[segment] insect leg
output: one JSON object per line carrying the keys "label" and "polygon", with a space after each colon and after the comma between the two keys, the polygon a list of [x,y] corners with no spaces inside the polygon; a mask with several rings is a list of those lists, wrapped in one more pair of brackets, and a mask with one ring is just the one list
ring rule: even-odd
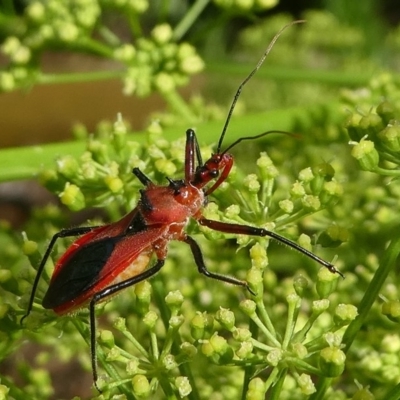
{"label": "insect leg", "polygon": [[296,250],[317,262],[321,265],[327,268],[330,272],[339,274],[340,276],[344,278],[344,276],[340,271],[336,269],[334,265],[322,259],[313,253],[302,247],[296,243],[284,237],[266,229],[254,227],[246,225],[234,224],[211,220],[204,218],[198,220],[200,225],[206,226],[214,230],[227,233],[249,235],[263,237],[270,237]]}
{"label": "insect leg", "polygon": [[124,289],[147,279],[154,275],[163,267],[165,260],[159,258],[154,266],[138,275],[131,278],[125,281],[119,282],[104,289],[94,295],[89,304],[90,322],[90,335],[91,357],[92,369],[94,384],[97,390],[101,393],[101,390],[98,388],[97,383],[98,374],[97,369],[96,335],[96,329],[95,306],[97,303],[114,294]]}
{"label": "insect leg", "polygon": [[35,279],[33,284],[31,293],[26,312],[21,319],[20,322],[22,324],[24,319],[29,316],[29,315],[32,310],[35,294],[43,271],[46,263],[57,240],[57,239],[66,237],[75,236],[79,236],[88,233],[99,226],[92,226],[90,227],[79,227],[67,229],[64,229],[54,235],[51,240],[48,246],[40,264],[37,271]]}
{"label": "insect leg", "polygon": [[200,248],[196,241],[192,237],[188,236],[183,240],[190,246],[196,264],[199,272],[207,277],[221,281],[231,284],[245,287],[251,294],[256,295],[251,289],[246,281],[243,281],[233,277],[220,274],[209,271],[205,265],[202,253]]}
{"label": "insect leg", "polygon": [[144,186],[148,186],[154,183],[138,168],[133,168],[132,172],[139,180]]}

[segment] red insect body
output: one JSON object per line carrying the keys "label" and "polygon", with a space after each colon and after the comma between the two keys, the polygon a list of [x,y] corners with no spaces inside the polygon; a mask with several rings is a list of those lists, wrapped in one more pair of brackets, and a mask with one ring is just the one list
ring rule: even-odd
{"label": "red insect body", "polygon": [[[167,254],[168,243],[172,240],[182,241],[189,245],[199,272],[208,277],[247,288],[253,294],[247,283],[238,279],[209,271],[204,262],[201,250],[196,241],[185,233],[185,227],[191,218],[196,219],[199,224],[221,232],[273,238],[299,251],[327,268],[334,273],[339,273],[334,266],[293,242],[273,232],[261,228],[210,220],[203,217],[201,211],[206,202],[206,198],[226,180],[233,165],[233,158],[227,151],[243,140],[258,138],[269,133],[239,139],[225,150],[221,151],[222,142],[232,113],[243,86],[259,68],[285,26],[274,38],[256,67],[239,87],[232,104],[215,153],[204,164],[201,160],[200,151],[194,131],[190,129],[186,132],[185,165],[184,179],[178,180],[168,179],[169,185],[163,186],[156,185],[137,168],[132,171],[145,187],[140,192],[140,199],[136,208],[117,222],[98,227],[81,227],[63,230],[54,235],[39,266],[33,287],[25,317],[31,312],[39,280],[57,238],[71,236],[80,236],[70,246],[56,264],[49,286],[42,303],[44,308],[53,309],[58,315],[71,312],[88,304],[90,313],[92,366],[95,385],[97,378],[95,320],[95,305],[126,288],[151,277],[161,269]],[[153,254],[157,257],[155,264],[148,267]],[[214,179],[214,183],[207,187]]]}

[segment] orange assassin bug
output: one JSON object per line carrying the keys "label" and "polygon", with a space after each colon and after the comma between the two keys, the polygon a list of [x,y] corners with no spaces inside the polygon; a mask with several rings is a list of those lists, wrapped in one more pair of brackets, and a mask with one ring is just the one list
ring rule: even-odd
{"label": "orange assassin bug", "polygon": [[[42,306],[46,309],[53,309],[59,316],[89,305],[91,359],[94,383],[97,389],[96,325],[95,312],[96,304],[127,288],[153,276],[163,267],[167,254],[168,243],[172,240],[181,241],[189,245],[199,272],[207,277],[246,288],[254,295],[247,282],[228,276],[209,271],[206,267],[200,247],[192,237],[185,233],[185,227],[191,217],[201,225],[221,232],[272,238],[298,251],[325,267],[330,271],[342,275],[333,265],[295,243],[280,235],[262,228],[211,220],[202,216],[202,209],[210,195],[226,180],[233,165],[233,156],[227,152],[244,140],[253,140],[277,131],[268,131],[256,136],[242,137],[222,151],[222,145],[234,108],[244,86],[260,68],[278,38],[287,27],[304,21],[294,21],[281,29],[274,37],[256,66],[240,85],[234,97],[215,152],[206,162],[202,161],[198,142],[194,131],[190,128],[186,132],[184,179],[175,180],[168,178],[168,185],[163,186],[155,184],[138,168],[134,168],[132,172],[144,186],[140,191],[140,198],[136,207],[119,221],[101,226],[92,226],[64,229],[53,236],[38,268],[30,296],[26,313],[22,318],[21,322],[31,313],[37,288],[46,263],[56,242],[60,238],[78,236],[57,262],[47,291],[42,301]],[[154,265],[147,268],[153,253],[157,259]]]}

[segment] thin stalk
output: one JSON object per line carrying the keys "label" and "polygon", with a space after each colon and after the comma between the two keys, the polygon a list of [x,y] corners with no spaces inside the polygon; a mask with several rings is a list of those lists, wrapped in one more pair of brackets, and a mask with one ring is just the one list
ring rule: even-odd
{"label": "thin stalk", "polygon": [[197,0],[191,7],[184,15],[184,16],[179,23],[175,28],[173,34],[173,40],[178,41],[182,39],[182,38],[198,18],[204,9],[208,4],[210,0]]}
{"label": "thin stalk", "polygon": [[399,255],[400,251],[400,236],[391,242],[385,252],[381,263],[369,285],[358,308],[359,315],[350,323],[343,337],[343,343],[345,346],[344,352],[347,352],[351,346],[356,336],[360,330],[366,319],[374,302],[375,302],[388,275],[392,270]]}

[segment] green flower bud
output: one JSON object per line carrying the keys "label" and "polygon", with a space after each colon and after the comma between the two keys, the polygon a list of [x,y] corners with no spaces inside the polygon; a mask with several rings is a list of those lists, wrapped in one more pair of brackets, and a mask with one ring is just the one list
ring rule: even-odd
{"label": "green flower bud", "polygon": [[132,359],[134,360],[129,360],[126,365],[126,371],[128,375],[137,375],[139,372],[139,360],[137,359]]}
{"label": "green flower bud", "polygon": [[400,151],[400,126],[398,125],[390,125],[386,127],[386,128],[379,132],[378,136],[389,151],[398,152]]}
{"label": "green flower bud", "polygon": [[280,361],[282,360],[283,356],[283,351],[280,349],[273,349],[273,350],[269,352],[266,359],[271,366],[277,366]]}
{"label": "green flower bud", "polygon": [[299,245],[307,250],[311,251],[312,249],[311,240],[310,236],[307,235],[303,233],[303,234],[300,235],[298,241]]}
{"label": "green flower bud", "polygon": [[164,72],[161,72],[155,76],[154,79],[154,84],[157,89],[162,93],[169,93],[175,90],[176,85],[174,79],[171,75]]}
{"label": "green flower bud", "polygon": [[162,364],[164,368],[168,371],[172,370],[178,367],[178,365],[173,355],[171,354],[167,354],[162,360]]}
{"label": "green flower bud", "polygon": [[261,378],[253,378],[249,383],[248,389],[246,395],[246,400],[264,400],[265,398],[265,394],[266,390],[265,385]]}
{"label": "green flower bud", "polygon": [[131,44],[126,43],[119,46],[118,48],[114,49],[113,56],[113,58],[119,61],[125,62],[129,62],[133,61],[136,55],[136,51],[135,47]]}
{"label": "green flower bud", "polygon": [[22,249],[24,254],[28,256],[35,254],[38,250],[38,245],[36,242],[29,240],[26,239],[26,237],[24,237],[24,240]]}
{"label": "green flower bud", "polygon": [[230,332],[234,327],[235,321],[235,317],[233,312],[227,309],[221,307],[217,312],[215,316],[216,320],[226,329]]}
{"label": "green flower bud", "polygon": [[203,342],[201,346],[201,350],[202,354],[203,354],[207,357],[211,357],[215,352],[214,347],[210,344],[211,343],[207,340]]}
{"label": "green flower bud", "polygon": [[239,216],[240,212],[240,207],[237,205],[230,205],[225,211],[225,216],[229,219],[235,219]]}
{"label": "green flower bud", "polygon": [[308,286],[308,280],[302,275],[300,274],[296,276],[295,277],[293,281],[293,286],[295,291],[298,296],[302,297],[304,290],[306,290]]}
{"label": "green flower bud", "polygon": [[266,180],[273,179],[278,175],[274,175],[278,172],[277,170],[274,166],[272,161],[269,157],[266,152],[262,152],[257,160],[256,164],[259,169],[262,180]]}
{"label": "green flower bud", "polygon": [[244,341],[240,343],[240,347],[239,348],[236,352],[237,357],[238,357],[241,359],[246,359],[250,356],[251,356],[253,349],[253,345],[251,341]]}
{"label": "green flower bud", "polygon": [[291,196],[292,196],[295,198],[300,198],[304,196],[306,194],[305,189],[302,182],[300,182],[296,181],[292,186],[291,190],[290,191]]}
{"label": "green flower bud", "polygon": [[325,247],[330,247],[332,248],[337,247],[341,244],[348,241],[349,233],[347,229],[340,227],[336,225],[331,225],[326,231],[322,232],[318,239],[317,243]]}
{"label": "green flower bud", "polygon": [[46,16],[46,12],[45,7],[42,3],[38,1],[34,1],[28,5],[27,6],[25,11],[28,18],[37,23],[45,22],[44,21]]}
{"label": "green flower bud", "polygon": [[389,301],[382,304],[382,314],[386,315],[388,318],[394,322],[400,323],[400,301]]}
{"label": "green flower bud", "polygon": [[375,138],[378,132],[383,128],[383,124],[381,119],[380,116],[374,113],[369,113],[369,114],[361,117],[359,124],[360,128],[364,130],[364,136],[367,135],[371,138]]}
{"label": "green flower bud", "polygon": [[366,388],[361,388],[355,392],[352,398],[352,400],[375,400],[375,396]]}
{"label": "green flower bud", "polygon": [[328,163],[322,163],[312,168],[312,172],[314,177],[310,182],[311,189],[314,194],[318,195],[322,189],[325,182],[331,181],[334,176],[335,172],[332,166]]}
{"label": "green flower bud", "polygon": [[249,174],[244,178],[243,183],[247,190],[251,193],[258,193],[261,187],[260,183],[258,180],[258,179],[257,175],[253,174]]}
{"label": "green flower bud", "polygon": [[85,207],[85,199],[83,194],[77,185],[71,184],[67,182],[64,187],[64,191],[59,194],[61,202],[73,211],[79,211]]}
{"label": "green flower bud", "polygon": [[120,317],[116,319],[113,325],[114,325],[115,328],[120,331],[123,332],[127,331],[126,322],[125,318]]}
{"label": "green flower bud", "polygon": [[240,305],[239,305],[241,310],[247,315],[251,317],[251,316],[255,315],[256,307],[256,303],[253,301],[248,299],[241,301]]}
{"label": "green flower bud", "polygon": [[[250,250],[250,255],[252,262],[252,266],[257,269],[262,270],[268,265],[268,261],[267,254],[265,246],[263,246],[259,243],[256,243]],[[253,278],[257,281],[253,281],[254,285],[259,283],[258,278],[255,277]]]}
{"label": "green flower bud", "polygon": [[0,399],[6,399],[8,398],[8,394],[10,389],[9,388],[2,384],[0,384]]}
{"label": "green flower bud", "polygon": [[303,359],[306,357],[307,357],[308,353],[307,347],[301,343],[295,343],[290,347],[292,347],[292,351],[296,358]]}
{"label": "green flower bud", "polygon": [[149,396],[151,391],[151,387],[149,382],[145,375],[135,375],[132,379],[133,392],[135,396],[145,398]]}
{"label": "green flower bud", "polygon": [[309,195],[305,195],[301,200],[303,206],[307,209],[312,211],[316,211],[320,209],[321,207],[321,203],[318,197],[317,196]]}
{"label": "green flower bud", "polygon": [[170,25],[166,23],[158,25],[152,29],[151,35],[155,41],[155,42],[159,44],[163,44],[169,42],[172,38],[173,33],[172,29]]}
{"label": "green flower bud", "polygon": [[124,186],[124,185],[121,179],[117,177],[111,176],[106,176],[104,179],[104,181],[107,186],[112,193],[118,193],[122,191]]}
{"label": "green flower bud", "polygon": [[368,140],[362,140],[354,146],[351,152],[352,156],[357,159],[359,163],[362,170],[367,171],[374,171],[378,165],[379,161],[379,155],[375,148],[374,143]]}
{"label": "green flower bud", "polygon": [[180,347],[180,349],[184,355],[188,357],[188,358],[192,358],[197,354],[197,350],[195,346],[192,344],[188,342],[183,342]]}
{"label": "green flower bud", "polygon": [[397,354],[400,350],[400,338],[398,334],[388,334],[386,335],[385,335],[381,343],[381,349],[388,353],[393,353]]}
{"label": "green flower bud", "polygon": [[300,171],[298,176],[301,183],[302,182],[307,183],[312,181],[314,178],[314,176],[311,168],[309,167]]}
{"label": "green flower bud", "polygon": [[329,300],[324,298],[324,299],[313,301],[312,306],[312,310],[313,314],[319,315],[321,314],[329,308],[330,302]]}
{"label": "green flower bud", "polygon": [[293,212],[294,206],[293,202],[289,200],[286,199],[279,202],[279,206],[281,210],[285,212],[286,214],[290,214]]}
{"label": "green flower bud", "polygon": [[382,118],[384,124],[388,124],[390,121],[395,119],[395,110],[393,106],[390,102],[386,101],[383,101],[383,102],[379,104],[376,110],[377,114]]}
{"label": "green flower bud", "polygon": [[106,360],[112,362],[116,361],[120,361],[124,362],[125,360],[125,359],[121,354],[120,350],[118,348],[114,346],[114,348],[113,346],[107,354],[106,359]]}
{"label": "green flower bud", "polygon": [[178,390],[179,394],[181,398],[187,397],[192,391],[192,390],[189,379],[187,377],[181,376],[179,376],[175,378],[175,385]]}
{"label": "green flower bud", "polygon": [[193,338],[197,340],[202,339],[210,330],[213,326],[213,320],[212,316],[206,313],[197,313],[195,317],[192,319],[191,324],[191,333]]}
{"label": "green flower bud", "polygon": [[157,170],[163,174],[163,175],[170,176],[174,175],[176,171],[176,167],[172,161],[165,159],[160,159],[155,162],[155,166]]}
{"label": "green flower bud", "polygon": [[115,346],[115,342],[113,333],[111,331],[107,330],[102,330],[100,333],[99,339],[101,343],[105,345],[106,347],[111,349],[111,348]]}
{"label": "green flower bud", "polygon": [[16,83],[13,74],[7,71],[1,71],[0,74],[0,91],[5,92],[9,92],[15,89],[16,87]]}
{"label": "green flower bud", "polygon": [[246,328],[237,328],[233,330],[233,338],[238,341],[242,342],[247,341],[249,341],[252,336],[251,331]]}
{"label": "green flower bud", "polygon": [[263,290],[263,279],[262,272],[263,271],[258,268],[253,267],[247,272],[246,279],[247,283],[248,282],[249,286],[254,293],[258,296],[262,296]]}
{"label": "green flower bud", "polygon": [[[191,75],[201,72],[204,68],[204,63],[202,59],[196,54],[192,54],[192,55],[186,57],[181,60],[179,67],[182,72],[186,74]],[[179,47],[182,48],[183,44]]]}
{"label": "green flower bud", "polygon": [[338,275],[336,274],[331,273],[328,269],[324,268],[321,268],[318,273],[318,279],[316,284],[316,288],[317,292],[321,299],[322,298],[326,298],[336,289],[337,285],[337,281]]}
{"label": "green flower bud", "polygon": [[342,374],[344,370],[346,357],[343,351],[336,347],[328,347],[321,350],[320,355],[319,364],[321,371],[325,376],[330,377],[336,377]]}
{"label": "green flower bud", "polygon": [[347,325],[357,317],[358,313],[357,308],[354,306],[350,304],[339,304],[336,308],[335,310],[334,319],[336,325],[342,326]]}
{"label": "green flower bud", "polygon": [[146,313],[143,319],[143,323],[148,327],[149,330],[154,329],[156,323],[158,319],[158,315],[153,311],[150,311]]}
{"label": "green flower bud", "polygon": [[184,300],[182,293],[178,290],[171,292],[169,292],[165,298],[166,303],[168,307],[169,307],[171,311],[178,311],[180,308]]}
{"label": "green flower bud", "polygon": [[147,281],[142,281],[135,285],[135,293],[137,297],[137,301],[138,301],[141,307],[140,308],[144,310],[145,309],[147,310],[149,306],[151,299],[151,295],[152,291],[151,284]]}
{"label": "green flower bud", "polygon": [[308,396],[316,392],[316,389],[313,382],[312,381],[311,377],[308,375],[303,373],[297,378],[297,382],[299,386],[302,393]]}

